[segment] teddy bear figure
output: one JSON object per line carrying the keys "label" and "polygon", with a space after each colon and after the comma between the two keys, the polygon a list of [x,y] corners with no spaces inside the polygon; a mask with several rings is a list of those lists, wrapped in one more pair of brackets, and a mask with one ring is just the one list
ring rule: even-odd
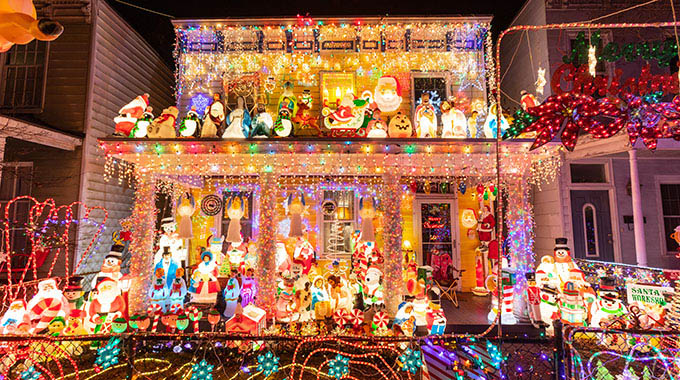
{"label": "teddy bear figure", "polygon": [[148,136],[151,138],[163,138],[165,139],[177,137],[175,126],[175,122],[179,112],[177,108],[173,106],[171,106],[163,110],[163,112],[150,124],[148,131]]}

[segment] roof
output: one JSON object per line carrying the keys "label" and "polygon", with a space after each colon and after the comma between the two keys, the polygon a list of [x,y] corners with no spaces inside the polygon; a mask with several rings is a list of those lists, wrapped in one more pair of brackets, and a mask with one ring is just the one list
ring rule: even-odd
{"label": "roof", "polygon": [[[493,17],[490,15],[457,15],[423,16],[414,15],[412,16],[368,16],[314,17],[314,22],[321,20],[325,24],[351,24],[355,25],[366,24],[378,24],[382,23],[386,24],[407,23],[462,23],[467,22],[490,23]],[[175,26],[188,26],[197,24],[206,25],[241,26],[268,25],[279,25],[283,26],[296,25],[302,19],[291,17],[285,17],[275,18],[270,17],[266,18],[215,18],[193,19],[185,19],[171,20]]]}
{"label": "roof", "polygon": [[82,145],[83,138],[45,126],[8,116],[0,114],[0,137],[7,137],[19,139],[51,147],[66,150],[73,151],[78,146]]}

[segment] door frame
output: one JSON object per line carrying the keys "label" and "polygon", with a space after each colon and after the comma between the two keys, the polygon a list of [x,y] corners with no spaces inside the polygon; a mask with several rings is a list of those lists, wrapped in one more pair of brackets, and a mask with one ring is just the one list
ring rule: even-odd
{"label": "door frame", "polygon": [[[614,256],[614,262],[622,263],[620,228],[618,206],[614,176],[611,158],[602,158],[598,159],[592,158],[591,159],[569,160],[565,161],[565,170],[562,171],[566,185],[566,191],[564,195],[566,205],[569,212],[565,217],[565,222],[570,226],[568,236],[569,240],[573,246],[575,242],[574,236],[573,219],[573,211],[571,208],[571,190],[606,190],[608,193]],[[572,183],[571,179],[570,164],[604,164],[605,167],[606,183]]]}
{"label": "door frame", "polygon": [[[449,203],[451,206],[451,224],[454,254],[452,261],[457,269],[461,269],[461,259],[460,246],[458,216],[458,199],[456,194],[416,194],[413,198],[413,205],[412,210],[414,223],[413,224],[415,239],[414,249],[416,253],[416,259],[420,266],[423,261],[422,242],[422,216],[420,211],[422,203]],[[458,290],[461,288],[462,281],[459,281]]]}

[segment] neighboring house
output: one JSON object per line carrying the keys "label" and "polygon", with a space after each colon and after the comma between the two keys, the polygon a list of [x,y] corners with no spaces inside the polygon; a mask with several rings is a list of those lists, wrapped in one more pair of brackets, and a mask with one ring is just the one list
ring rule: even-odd
{"label": "neighboring house", "polygon": [[[64,27],[64,33],[54,42],[34,41],[26,45],[17,45],[0,57],[0,157],[4,158],[0,191],[0,202],[5,202],[16,196],[30,195],[41,201],[52,197],[58,205],[67,205],[78,200],[89,206],[101,206],[108,210],[107,228],[98,244],[97,255],[86,260],[84,271],[98,270],[103,255],[109,251],[112,232],[119,228],[119,221],[130,214],[134,192],[116,180],[109,182],[104,179],[104,160],[96,139],[112,134],[114,127],[113,119],[121,107],[140,94],[149,92],[152,105],[156,111],[174,103],[172,71],[146,41],[137,33],[103,0],[35,0],[38,16],[58,20]],[[80,223],[72,232],[69,247],[70,270],[88,245],[93,233],[92,224]],[[13,231],[10,241],[13,251],[21,253],[26,245],[25,231]],[[13,219],[19,223],[27,219],[27,207],[17,207]],[[64,267],[61,257],[53,275],[63,275]],[[27,264],[19,256],[13,264],[16,269]],[[39,269],[39,276],[49,269],[45,265]],[[81,208],[79,218],[85,217]]]}
{"label": "neighboring house", "polygon": [[[562,170],[557,182],[534,189],[535,226],[535,249],[539,257],[553,252],[555,237],[564,236],[569,238],[569,244],[575,257],[667,268],[680,268],[680,259],[675,258],[677,245],[669,236],[680,222],[680,145],[674,141],[660,141],[656,152],[650,152],[639,141],[632,147],[626,134],[622,132],[608,139],[598,140],[581,136],[574,152],[564,152]],[[501,62],[503,105],[507,111],[514,110],[522,89],[534,93],[538,69],[545,68],[547,81],[544,94],[538,96],[539,103],[551,95],[550,83],[552,74],[563,62],[563,56],[569,52],[578,34],[577,30],[546,30],[514,33],[503,39],[501,46]],[[641,3],[636,1],[606,0],[528,0],[511,25],[538,25],[590,21],[605,23],[673,21],[669,2],[659,2],[604,18],[599,18]],[[602,42],[597,49],[598,53],[608,42],[616,42],[622,46],[631,42],[665,40],[673,37],[673,28],[649,28],[645,29],[610,29],[601,31]],[[622,78],[639,76],[641,66],[649,64],[652,74],[669,74],[677,71],[677,57],[666,68],[639,58],[630,62],[622,59],[614,63],[600,61],[596,67],[597,74],[611,76],[617,68],[622,70]],[[640,193],[635,193],[635,177],[639,177]]]}

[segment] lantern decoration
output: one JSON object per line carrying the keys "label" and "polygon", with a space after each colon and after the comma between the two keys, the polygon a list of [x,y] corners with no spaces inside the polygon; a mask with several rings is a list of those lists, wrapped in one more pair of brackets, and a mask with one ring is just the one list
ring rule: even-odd
{"label": "lantern decoration", "polygon": [[401,370],[409,372],[414,375],[423,365],[422,355],[419,350],[412,350],[411,348],[407,348],[399,357],[398,361],[402,364]]}
{"label": "lantern decoration", "polygon": [[269,351],[262,355],[258,355],[257,360],[258,361],[257,370],[263,372],[264,376],[267,377],[274,373],[278,372],[279,368],[278,364],[280,359],[270,351]]}
{"label": "lantern decoration", "polygon": [[192,365],[192,374],[190,380],[212,380],[213,378],[212,373],[214,366],[209,364],[203,359],[200,363]]}
{"label": "lantern decoration", "polygon": [[349,357],[344,356],[338,353],[335,358],[329,361],[329,366],[328,375],[334,377],[338,380],[349,374],[349,361],[350,361]]}
{"label": "lantern decoration", "polygon": [[112,337],[107,343],[104,347],[98,349],[97,353],[97,357],[95,361],[95,368],[97,372],[108,368],[114,365],[118,364],[119,360],[118,356],[121,350],[119,346],[121,339],[120,337]]}

